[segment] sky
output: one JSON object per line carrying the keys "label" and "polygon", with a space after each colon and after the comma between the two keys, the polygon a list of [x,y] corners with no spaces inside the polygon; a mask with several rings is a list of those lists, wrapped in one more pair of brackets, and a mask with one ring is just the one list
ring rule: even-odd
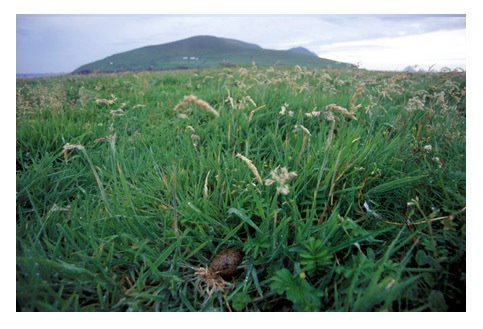
{"label": "sky", "polygon": [[286,49],[299,46],[306,47],[321,57],[355,64],[363,68],[374,70],[402,70],[408,66],[415,66],[420,69],[439,69],[445,67],[466,69],[466,17],[462,15],[236,15],[31,15],[16,15],[16,74],[35,73],[64,73],[71,72],[82,65],[114,54],[149,45],[161,44],[198,35],[210,35],[236,39],[256,44],[269,49]]}

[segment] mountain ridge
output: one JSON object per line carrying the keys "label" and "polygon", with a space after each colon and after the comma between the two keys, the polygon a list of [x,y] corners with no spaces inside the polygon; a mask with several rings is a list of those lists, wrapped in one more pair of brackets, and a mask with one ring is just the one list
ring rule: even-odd
{"label": "mountain ridge", "polygon": [[146,46],[111,55],[105,58],[81,66],[75,70],[73,74],[104,73],[131,71],[185,69],[206,68],[233,65],[248,65],[254,62],[261,65],[270,65],[291,66],[296,65],[321,68],[348,68],[355,67],[351,64],[335,61],[318,57],[316,54],[303,47],[298,47],[287,50],[279,50],[265,49],[255,44],[233,39],[201,35],[162,44]]}
{"label": "mountain ridge", "polygon": [[295,53],[309,55],[307,56],[320,57],[314,52],[313,52],[306,48],[302,47],[296,47],[288,49],[289,52],[291,52]]}

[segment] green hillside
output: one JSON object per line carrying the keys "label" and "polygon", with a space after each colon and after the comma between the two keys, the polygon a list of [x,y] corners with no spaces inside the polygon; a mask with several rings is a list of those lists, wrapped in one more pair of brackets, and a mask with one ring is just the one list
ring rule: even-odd
{"label": "green hillside", "polygon": [[297,65],[318,68],[343,68],[352,67],[353,65],[317,57],[310,54],[295,52],[290,50],[286,51],[264,49],[257,45],[236,40],[209,36],[198,36],[160,45],[148,46],[117,54],[108,57],[82,66],[75,70],[74,73],[114,72],[131,71],[186,69],[216,67],[223,65],[246,65],[254,62],[260,65],[269,65],[290,66]]}

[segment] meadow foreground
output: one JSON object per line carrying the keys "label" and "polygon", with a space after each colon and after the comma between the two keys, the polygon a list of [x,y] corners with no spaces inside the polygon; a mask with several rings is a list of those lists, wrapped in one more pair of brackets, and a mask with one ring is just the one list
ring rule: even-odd
{"label": "meadow foreground", "polygon": [[[432,73],[386,73],[355,70],[288,69],[252,66],[206,70],[78,76],[17,80],[16,200],[17,310],[35,311],[465,311],[466,285],[466,169],[465,74],[460,72]],[[220,252],[236,257],[226,263],[235,267],[229,277],[222,277],[213,259]]]}

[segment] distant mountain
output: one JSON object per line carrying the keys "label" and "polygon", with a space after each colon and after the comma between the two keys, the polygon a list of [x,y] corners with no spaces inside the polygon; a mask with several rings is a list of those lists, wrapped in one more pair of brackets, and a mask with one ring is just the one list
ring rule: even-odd
{"label": "distant mountain", "polygon": [[223,65],[247,65],[254,62],[260,65],[270,65],[291,66],[296,65],[320,68],[343,68],[356,67],[351,64],[320,58],[315,54],[304,48],[293,48],[289,51],[264,49],[257,45],[237,40],[207,36],[196,36],[189,38],[164,44],[144,47],[113,55],[103,59],[79,67],[72,73],[83,74],[101,72],[141,71],[150,70],[185,69],[215,67]]}
{"label": "distant mountain", "polygon": [[303,47],[297,47],[287,50],[290,52],[305,55],[310,56],[317,57],[319,56],[315,53]]}

